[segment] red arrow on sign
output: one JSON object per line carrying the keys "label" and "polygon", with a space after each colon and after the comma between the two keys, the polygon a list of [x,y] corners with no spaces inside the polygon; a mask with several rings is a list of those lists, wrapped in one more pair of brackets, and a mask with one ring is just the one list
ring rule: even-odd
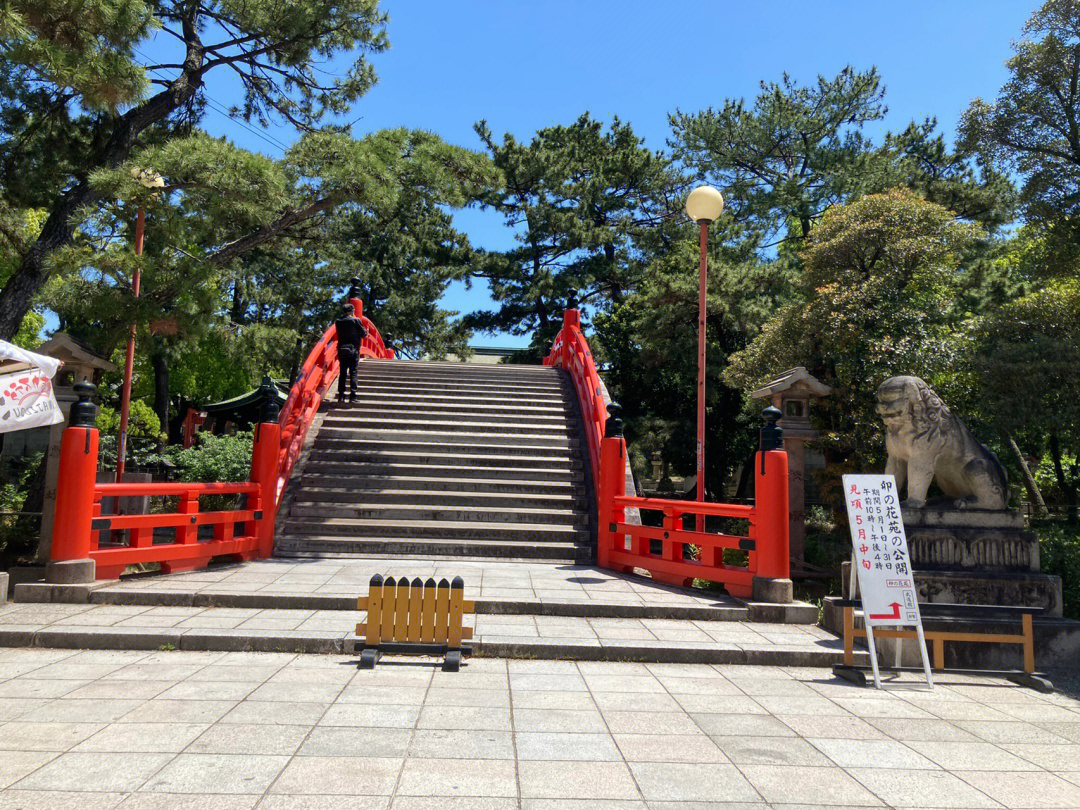
{"label": "red arrow on sign", "polygon": [[875,620],[881,620],[900,619],[900,603],[894,602],[889,605],[893,608],[892,614],[870,614],[868,618]]}

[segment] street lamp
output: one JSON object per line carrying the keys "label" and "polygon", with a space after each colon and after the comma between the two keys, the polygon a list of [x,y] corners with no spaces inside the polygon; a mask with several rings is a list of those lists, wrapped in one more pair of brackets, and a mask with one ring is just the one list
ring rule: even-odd
{"label": "street lamp", "polygon": [[[132,321],[127,344],[125,369],[120,408],[120,431],[118,443],[116,473],[116,482],[121,483],[126,464],[126,451],[136,331],[136,323]],[[145,189],[159,189],[165,186],[164,179],[153,170],[134,168],[130,171],[133,176]],[[135,256],[141,256],[143,251],[145,220],[145,205],[140,203],[137,214],[135,237]],[[133,296],[138,299],[140,293],[141,271],[136,263],[133,279]]]}
{"label": "street lamp", "polygon": [[[700,226],[700,238],[698,345],[697,429],[697,501],[705,502],[704,471],[705,409],[706,318],[707,258],[708,225],[721,215],[725,203],[720,192],[711,186],[702,185],[695,188],[688,195],[685,208],[687,215]],[[697,519],[697,531],[704,531],[704,515],[698,514]]]}

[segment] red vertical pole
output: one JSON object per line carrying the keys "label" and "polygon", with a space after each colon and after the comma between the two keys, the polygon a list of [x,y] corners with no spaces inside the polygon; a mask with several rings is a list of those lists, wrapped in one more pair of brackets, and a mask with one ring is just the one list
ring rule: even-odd
{"label": "red vertical pole", "polygon": [[[705,374],[706,352],[706,302],[707,280],[707,243],[709,220],[699,221],[700,228],[699,244],[700,248],[699,277],[698,358],[697,413],[697,501],[705,502],[704,444],[705,440]],[[705,518],[700,513],[697,517],[697,531],[704,532]]]}
{"label": "red vertical pole", "polygon": [[610,526],[623,520],[624,508],[615,505],[614,498],[625,494],[625,441],[621,436],[601,439],[600,460],[600,475],[597,495],[598,501],[598,532],[597,565],[602,568],[611,568],[610,553],[614,547],[616,534]]}
{"label": "red vertical pole", "polygon": [[[128,338],[125,363],[125,372],[121,397],[119,434],[115,482],[121,483],[126,464],[126,450],[134,356],[136,333],[136,324],[132,321]],[[145,222],[145,208],[140,206],[137,215],[135,238],[135,253],[137,257],[142,255],[143,249]],[[141,270],[137,262],[134,272],[133,283],[133,296],[137,299],[140,295]]]}
{"label": "red vertical pole", "polygon": [[755,509],[757,570],[754,575],[765,578],[790,579],[788,464],[787,452],[780,450],[766,450],[757,452],[755,459]]}
{"label": "red vertical pole", "polygon": [[52,561],[89,559],[91,547],[91,524],[93,515],[99,438],[97,428],[72,426],[65,429],[62,435],[59,464],[51,556]]}
{"label": "red vertical pole", "polygon": [[562,353],[561,364],[564,369],[568,369],[570,359],[572,355],[571,342],[574,328],[580,330],[581,323],[580,316],[580,311],[576,307],[565,310],[564,315],[564,323],[562,329]]}
{"label": "red vertical pole", "polygon": [[258,509],[263,513],[256,523],[259,542],[259,556],[268,557],[272,555],[276,512],[277,484],[281,446],[281,433],[279,424],[275,421],[265,421],[255,426],[250,480],[259,485]]}

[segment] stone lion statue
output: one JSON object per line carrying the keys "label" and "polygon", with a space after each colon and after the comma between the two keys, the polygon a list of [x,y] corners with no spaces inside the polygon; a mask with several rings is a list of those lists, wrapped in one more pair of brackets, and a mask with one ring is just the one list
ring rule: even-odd
{"label": "stone lion statue", "polygon": [[912,376],[898,376],[885,380],[877,390],[877,411],[885,426],[888,458],[885,473],[895,475],[898,491],[907,485],[907,497],[903,506],[918,508],[925,506],[929,486],[933,480],[949,498],[945,508],[1005,510],[1008,500],[1008,488],[1006,472],[994,454],[977,440],[963,423],[951,414],[947,406],[922,379]]}

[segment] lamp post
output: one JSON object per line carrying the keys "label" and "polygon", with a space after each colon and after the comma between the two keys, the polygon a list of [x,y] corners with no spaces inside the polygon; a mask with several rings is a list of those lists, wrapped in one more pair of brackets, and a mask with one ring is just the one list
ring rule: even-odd
{"label": "lamp post", "polygon": [[[687,198],[685,210],[688,216],[700,226],[699,246],[700,250],[699,277],[698,357],[697,415],[697,502],[705,502],[704,469],[705,412],[706,318],[707,260],[708,225],[721,215],[724,205],[723,197],[714,187],[702,185],[692,190]],[[704,515],[698,514],[697,519],[697,531],[704,531]]]}
{"label": "lamp post", "polygon": [[[115,482],[121,482],[126,467],[126,451],[136,332],[136,323],[132,322],[127,343],[124,378],[121,397],[119,434]],[[131,173],[141,185],[149,190],[163,188],[165,184],[163,178],[151,170],[134,168]],[[135,237],[135,256],[141,256],[143,251],[145,220],[145,205],[140,203],[137,214]],[[134,272],[132,288],[134,297],[138,299],[140,294],[141,272],[137,263]]]}

